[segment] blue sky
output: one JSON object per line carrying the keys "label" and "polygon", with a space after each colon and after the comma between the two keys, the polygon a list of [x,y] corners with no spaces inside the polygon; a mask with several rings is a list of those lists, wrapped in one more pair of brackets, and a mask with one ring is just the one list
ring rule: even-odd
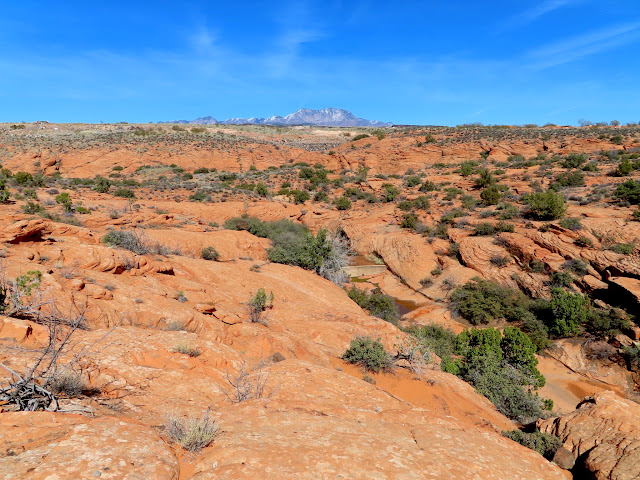
{"label": "blue sky", "polygon": [[576,124],[578,120],[640,122],[640,2],[636,0],[525,0],[371,1],[254,1],[232,2],[200,1],[33,1],[3,2],[0,18],[0,121],[107,122],[142,122],[193,118],[208,115],[218,118],[284,115],[301,108],[341,107],[365,118],[401,123],[451,125],[474,122],[509,124],[538,123]]}

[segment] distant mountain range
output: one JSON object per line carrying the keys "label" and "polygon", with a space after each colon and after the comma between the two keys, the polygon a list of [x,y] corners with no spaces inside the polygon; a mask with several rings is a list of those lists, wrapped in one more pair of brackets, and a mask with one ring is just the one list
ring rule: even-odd
{"label": "distant mountain range", "polygon": [[231,118],[223,121],[219,121],[210,116],[198,118],[194,120],[182,120],[162,122],[157,123],[195,124],[229,124],[240,125],[244,124],[267,125],[305,125],[328,126],[349,127],[353,126],[366,127],[383,127],[390,126],[393,124],[374,120],[372,121],[357,117],[347,110],[335,108],[327,108],[318,110],[306,109],[301,109],[284,117],[278,116],[273,116],[266,118]]}

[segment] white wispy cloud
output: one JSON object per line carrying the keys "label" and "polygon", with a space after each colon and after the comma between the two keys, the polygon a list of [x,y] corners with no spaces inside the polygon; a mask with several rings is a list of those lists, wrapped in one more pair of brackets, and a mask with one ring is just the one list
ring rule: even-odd
{"label": "white wispy cloud", "polygon": [[640,37],[640,21],[636,21],[619,25],[611,26],[559,41],[530,51],[527,56],[530,60],[529,67],[535,69],[543,69],[571,62],[586,56],[602,52],[637,41]]}
{"label": "white wispy cloud", "polygon": [[518,17],[523,22],[530,23],[547,14],[564,7],[571,6],[580,2],[582,0],[547,0],[522,12]]}
{"label": "white wispy cloud", "polygon": [[559,9],[576,5],[585,1],[586,0],[546,0],[523,11],[511,17],[502,23],[498,28],[498,32],[503,32],[512,29],[525,26],[534,22],[540,18]]}

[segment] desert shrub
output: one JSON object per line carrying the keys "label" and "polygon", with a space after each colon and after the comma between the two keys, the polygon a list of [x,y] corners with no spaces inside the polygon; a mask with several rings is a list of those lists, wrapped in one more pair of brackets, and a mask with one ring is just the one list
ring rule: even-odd
{"label": "desert shrub", "polygon": [[345,196],[343,196],[335,200],[335,204],[337,209],[340,210],[347,210],[352,207],[352,203],[350,199]]}
{"label": "desert shrub", "polygon": [[407,332],[415,337],[425,348],[434,353],[443,360],[451,357],[455,352],[457,335],[450,329],[434,324],[429,325],[409,328]]}
{"label": "desert shrub", "polygon": [[363,138],[368,138],[369,136],[370,135],[366,134],[362,133],[364,134],[359,134],[353,137],[352,141],[354,142],[358,140],[365,139]]}
{"label": "desert shrub", "polygon": [[624,139],[622,135],[618,134],[616,134],[610,138],[610,142],[617,145],[621,145],[623,143]]}
{"label": "desert shrub", "polygon": [[418,190],[421,192],[430,192],[436,190],[437,188],[436,184],[433,182],[428,180],[424,182],[423,183]]}
{"label": "desert shrub", "polygon": [[593,246],[593,241],[589,238],[583,235],[582,235],[573,241],[576,246],[583,247],[589,247]]}
{"label": "desert shrub", "polygon": [[502,197],[502,193],[498,186],[494,185],[490,185],[481,192],[480,196],[485,205],[495,205],[499,203]]}
{"label": "desert shrub", "polygon": [[528,448],[537,452],[541,455],[548,459],[551,459],[555,453],[562,445],[562,441],[557,437],[553,435],[541,432],[537,430],[533,432],[529,433],[519,430],[514,430],[510,431],[503,431],[502,435]]}
{"label": "desert shrub", "polygon": [[627,176],[634,171],[634,165],[629,158],[626,157],[621,160],[616,169],[613,173],[614,176]]}
{"label": "desert shrub", "polygon": [[510,321],[516,321],[533,314],[529,313],[530,300],[520,291],[499,285],[499,284],[476,277],[458,288],[452,293],[451,299],[454,310],[473,325],[485,324],[494,319],[504,318]]}
{"label": "desert shrub", "polygon": [[602,339],[616,335],[622,330],[629,327],[631,323],[622,310],[612,308],[606,309],[596,308],[592,308],[587,311],[585,326],[586,331],[598,339]]}
{"label": "desert shrub", "polygon": [[111,181],[105,178],[100,176],[96,176],[94,180],[93,190],[99,193],[108,193],[111,187]]}
{"label": "desert shrub", "polygon": [[206,246],[208,247],[204,247],[201,251],[201,258],[205,259],[206,260],[217,261],[219,258],[219,254],[217,250],[213,247],[211,246]]}
{"label": "desert shrub", "polygon": [[319,202],[328,201],[329,198],[327,193],[324,191],[319,191],[317,192],[316,192],[313,198],[314,201]]}
{"label": "desert shrub", "polygon": [[264,288],[260,288],[252,298],[247,303],[249,310],[251,321],[255,323],[265,323],[263,316],[263,312],[268,308],[272,308],[273,305],[274,295],[272,291],[268,296]]}
{"label": "desert shrub", "polygon": [[64,192],[59,194],[55,197],[56,204],[57,203],[61,205],[62,205],[65,212],[71,212],[72,210],[72,201],[68,193]]}
{"label": "desert shrub", "polygon": [[110,246],[114,246],[126,249],[140,255],[146,254],[150,251],[149,247],[141,234],[131,231],[119,231],[113,230],[106,233],[102,238],[102,242]]}
{"label": "desert shrub", "polygon": [[504,202],[497,205],[496,209],[498,213],[498,218],[501,220],[505,220],[514,218],[518,214],[518,210],[515,205],[508,203]]}
{"label": "desert shrub", "polygon": [[403,211],[408,211],[412,210],[414,206],[412,202],[408,200],[404,200],[400,202],[397,205],[398,208]]}
{"label": "desert shrub", "polygon": [[124,188],[119,188],[114,191],[113,195],[119,197],[133,199],[135,198],[135,194],[132,190]]}
{"label": "desert shrub", "polygon": [[368,310],[370,315],[392,322],[396,320],[398,316],[398,310],[393,298],[378,291],[367,293],[366,290],[357,288],[356,286],[352,286],[347,292],[348,296],[362,308]]}
{"label": "desert shrub", "polygon": [[302,204],[306,201],[310,199],[310,195],[308,191],[304,190],[297,190],[297,189],[291,191],[291,195],[293,198],[295,204]]}
{"label": "desert shrub", "polygon": [[399,194],[400,193],[398,189],[394,186],[390,184],[383,184],[383,187],[385,191],[383,197],[383,201],[388,203],[394,201],[395,199]]}
{"label": "desert shrub", "polygon": [[87,385],[80,374],[74,371],[67,370],[53,377],[49,385],[50,388],[53,393],[62,394],[73,397],[81,395],[83,391],[87,389]]}
{"label": "desert shrub", "polygon": [[474,180],[474,184],[476,188],[483,188],[487,187],[496,183],[496,179],[495,178],[488,169],[484,168],[479,171],[479,177]]}
{"label": "desert shrub", "polygon": [[563,268],[567,269],[581,277],[585,275],[589,272],[589,265],[583,261],[579,259],[572,259],[567,261],[563,264]]}
{"label": "desert shrub", "polygon": [[640,204],[640,182],[636,181],[630,179],[617,186],[616,190],[614,192],[614,196],[619,199],[628,202],[632,204]]}
{"label": "desert shrub", "polygon": [[510,257],[507,255],[503,256],[499,255],[495,255],[490,259],[490,263],[495,266],[499,268],[501,268],[507,265],[510,261]]}
{"label": "desert shrub", "polygon": [[545,269],[545,263],[542,261],[534,259],[530,260],[527,266],[529,270],[533,273],[543,273]]}
{"label": "desert shrub", "polygon": [[537,369],[537,360],[534,355],[535,347],[526,334],[513,327],[505,327],[504,336],[496,329],[475,329],[467,330],[458,335],[456,342],[456,353],[462,357],[457,366],[459,376],[473,385],[479,393],[485,396],[504,414],[510,418],[523,422],[537,418],[542,414],[543,401],[527,387],[527,384],[535,388],[544,385],[545,379]]}
{"label": "desert shrub", "polygon": [[640,372],[640,344],[634,343],[633,345],[623,348],[623,356],[628,369],[634,372]]}
{"label": "desert shrub", "polygon": [[509,222],[500,221],[495,224],[495,228],[496,232],[500,233],[505,232],[513,233],[515,228],[514,224]]}
{"label": "desert shrub", "polygon": [[270,193],[267,187],[263,182],[260,182],[256,185],[255,190],[257,194],[263,197],[267,197]]}
{"label": "desert shrub", "polygon": [[571,153],[565,157],[562,163],[563,167],[568,169],[577,168],[584,164],[588,158],[586,154],[581,154]]}
{"label": "desert shrub", "polygon": [[540,352],[550,346],[549,333],[548,329],[542,320],[533,316],[525,316],[522,321],[521,326],[522,329],[527,335],[535,347],[537,352]]}
{"label": "desert shrub", "polygon": [[579,230],[583,227],[579,218],[571,217],[570,218],[566,218],[562,219],[558,222],[561,227],[574,231]]}
{"label": "desert shrub", "polygon": [[478,236],[486,236],[493,235],[497,232],[495,228],[492,224],[488,223],[478,223],[480,224],[476,224],[474,228],[473,235]]}
{"label": "desert shrub", "polygon": [[13,178],[15,182],[19,185],[28,185],[32,184],[33,180],[33,177],[31,173],[21,171],[13,175]]}
{"label": "desert shrub", "polygon": [[207,194],[203,191],[199,189],[198,190],[189,196],[189,200],[195,202],[204,202],[207,198]]}
{"label": "desert shrub", "polygon": [[403,215],[400,225],[403,229],[404,228],[411,230],[415,230],[419,222],[418,219],[417,215],[416,215],[412,213],[408,213],[408,214]]}
{"label": "desert shrub", "polygon": [[433,285],[433,279],[428,277],[421,279],[420,282],[419,282],[422,287],[427,288]]}
{"label": "desert shrub", "polygon": [[467,161],[463,162],[462,163],[460,169],[460,174],[465,177],[473,174],[476,166],[477,166],[477,162]]}
{"label": "desert shrub", "polygon": [[192,345],[185,341],[177,343],[174,347],[174,352],[179,353],[193,357],[197,357],[201,355],[202,351],[197,347]]}
{"label": "desert shrub", "polygon": [[339,236],[330,234],[322,228],[315,237],[302,225],[286,220],[282,220],[275,222],[264,222],[258,219],[250,217],[236,217],[225,222],[225,228],[235,230],[246,230],[259,237],[268,238],[272,241],[272,246],[267,252],[269,260],[275,263],[281,263],[298,266],[313,271],[335,283],[342,284],[346,278],[342,272],[342,268],[348,264],[348,249]]}
{"label": "desert shrub", "polygon": [[581,171],[577,170],[571,172],[561,173],[556,176],[555,179],[554,187],[558,188],[575,187],[582,186],[585,184],[584,179],[584,175]]}
{"label": "desert shrub", "polygon": [[554,272],[550,275],[551,285],[557,287],[568,287],[573,283],[574,279],[568,272],[560,271],[556,271],[558,272]]}
{"label": "desert shrub", "polygon": [[627,255],[628,255],[632,254],[635,249],[635,245],[632,243],[627,244],[617,243],[619,244],[615,244],[608,247],[608,250],[614,251],[616,253]]}
{"label": "desert shrub", "polygon": [[181,419],[176,416],[171,416],[167,421],[165,427],[169,437],[183,448],[191,452],[197,452],[211,443],[217,435],[219,428],[216,422],[210,418],[208,410],[202,418],[190,417],[185,420]]}
{"label": "desert shrub", "polygon": [[553,317],[548,325],[550,333],[554,336],[559,337],[568,337],[573,336],[579,333],[582,326],[585,322],[587,318],[587,308],[588,302],[587,298],[580,294],[574,294],[557,287],[552,289],[551,307],[553,312]]}
{"label": "desert shrub", "polygon": [[528,206],[527,215],[528,216],[538,220],[551,220],[560,218],[564,215],[566,208],[563,195],[552,190],[549,190],[545,192],[534,192],[523,199]]}
{"label": "desert shrub", "polygon": [[44,208],[38,203],[29,201],[24,206],[23,204],[22,209],[25,214],[32,215],[39,214],[44,212]]}
{"label": "desert shrub", "polygon": [[357,337],[351,340],[350,347],[342,354],[342,359],[350,363],[362,366],[365,370],[374,372],[387,371],[391,370],[393,366],[393,361],[391,355],[387,352],[382,344],[379,340],[374,340],[369,337]]}
{"label": "desert shrub", "polygon": [[420,184],[421,182],[421,178],[417,176],[410,176],[404,179],[408,187],[414,187]]}

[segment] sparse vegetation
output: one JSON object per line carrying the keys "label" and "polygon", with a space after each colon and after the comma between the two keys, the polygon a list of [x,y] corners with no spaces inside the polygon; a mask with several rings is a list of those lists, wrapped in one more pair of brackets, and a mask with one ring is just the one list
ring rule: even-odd
{"label": "sparse vegetation", "polygon": [[391,355],[387,352],[382,344],[379,340],[374,340],[369,337],[356,337],[351,341],[350,346],[345,352],[342,357],[346,362],[359,365],[368,371],[377,373],[383,371],[390,371],[393,366],[393,361]]}

